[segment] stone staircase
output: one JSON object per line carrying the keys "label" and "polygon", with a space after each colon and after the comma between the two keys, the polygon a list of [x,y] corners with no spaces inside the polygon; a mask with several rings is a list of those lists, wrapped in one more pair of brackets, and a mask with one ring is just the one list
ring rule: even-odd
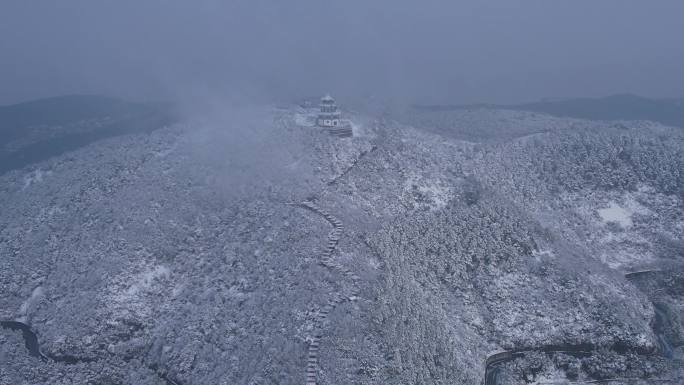
{"label": "stone staircase", "polygon": [[318,356],[320,345],[323,335],[323,326],[329,315],[338,305],[344,302],[356,300],[359,293],[359,284],[360,278],[353,272],[334,260],[332,256],[336,248],[344,229],[344,227],[339,220],[312,202],[307,201],[300,204],[301,206],[322,216],[333,226],[333,230],[329,233],[327,246],[325,250],[321,255],[319,263],[335,273],[343,275],[351,280],[349,296],[344,296],[339,292],[331,294],[325,306],[318,311],[314,329],[314,335],[309,344],[307,352],[306,375],[305,385],[315,385],[319,384],[318,380],[319,366],[319,360]]}
{"label": "stone staircase", "polygon": [[353,137],[353,130],[351,126],[350,125],[346,125],[344,126],[336,127],[327,129],[332,136],[343,138],[349,137]]}

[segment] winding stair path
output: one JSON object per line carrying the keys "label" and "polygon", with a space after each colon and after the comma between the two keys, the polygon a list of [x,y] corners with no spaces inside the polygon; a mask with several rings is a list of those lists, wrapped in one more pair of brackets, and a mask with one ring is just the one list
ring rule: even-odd
{"label": "winding stair path", "polygon": [[328,241],[326,249],[321,254],[319,263],[330,270],[331,272],[343,275],[351,280],[350,292],[348,296],[345,296],[340,293],[332,293],[326,304],[318,312],[315,322],[314,331],[314,335],[309,344],[307,352],[306,378],[305,385],[315,385],[319,384],[318,378],[320,363],[318,355],[323,334],[323,327],[328,318],[329,314],[340,304],[347,301],[352,301],[356,299],[359,293],[359,276],[336,261],[332,256],[336,248],[344,230],[343,224],[335,217],[311,201],[305,201],[298,205],[324,217],[333,227],[333,229],[328,236]]}
{"label": "winding stair path", "polygon": [[[333,230],[329,233],[327,246],[320,256],[319,263],[334,273],[347,277],[351,282],[348,293],[344,295],[340,292],[330,293],[326,305],[319,309],[315,320],[313,336],[309,343],[307,351],[306,378],[305,385],[318,385],[319,363],[318,353],[323,335],[323,329],[329,315],[339,304],[357,299],[360,291],[359,286],[360,276],[333,259],[333,255],[344,230],[343,224],[335,217],[311,201],[306,201],[297,205],[324,217],[333,226]],[[61,361],[72,364],[85,361],[70,357],[62,360],[43,354],[40,350],[36,335],[29,326],[18,322],[2,321],[2,328],[22,331],[29,354],[44,360]],[[178,383],[166,375],[155,365],[149,368],[154,370],[168,385],[178,385]]]}

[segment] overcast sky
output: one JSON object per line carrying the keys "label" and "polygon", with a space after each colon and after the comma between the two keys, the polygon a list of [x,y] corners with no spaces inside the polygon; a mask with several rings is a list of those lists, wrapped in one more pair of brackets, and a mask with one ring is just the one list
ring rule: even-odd
{"label": "overcast sky", "polygon": [[327,91],[346,97],[375,97],[420,102],[450,103],[473,102],[517,102],[549,97],[603,95],[628,92],[652,96],[684,96],[684,1],[680,0],[467,0],[191,0],[0,0],[0,105],[39,97],[78,93],[98,93],[136,99],[179,99],[208,94],[284,99],[319,94]]}

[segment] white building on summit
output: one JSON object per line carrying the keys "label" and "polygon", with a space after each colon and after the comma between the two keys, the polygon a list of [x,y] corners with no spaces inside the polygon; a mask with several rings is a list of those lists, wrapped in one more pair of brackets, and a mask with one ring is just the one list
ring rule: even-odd
{"label": "white building on summit", "polygon": [[320,106],[320,111],[318,115],[316,120],[316,124],[321,127],[328,127],[326,128],[336,127],[340,126],[341,120],[341,114],[334,99],[331,96],[327,95],[321,99]]}

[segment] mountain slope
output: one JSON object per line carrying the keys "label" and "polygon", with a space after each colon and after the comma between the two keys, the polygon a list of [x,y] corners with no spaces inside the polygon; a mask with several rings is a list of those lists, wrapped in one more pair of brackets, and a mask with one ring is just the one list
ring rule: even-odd
{"label": "mountain slope", "polygon": [[[339,139],[318,128],[298,125],[303,111],[292,109],[231,110],[157,130],[109,138],[0,174],[0,319],[21,322],[34,331],[45,361],[29,355],[18,331],[2,329],[0,341],[0,383],[36,384],[110,383],[115,384],[301,384],[313,377],[317,383],[396,384],[477,384],[520,385],[535,381],[595,381],[618,377],[676,385],[682,381],[684,298],[682,290],[684,219],[681,169],[682,131],[645,122],[626,122],[620,129],[609,123],[496,110],[439,118],[466,131],[468,121],[489,127],[478,144],[385,119],[354,115],[355,138]],[[488,138],[510,127],[523,127],[516,135]]]}
{"label": "mountain slope", "polygon": [[177,119],[171,106],[163,104],[139,103],[132,103],[106,97],[77,95],[44,99],[8,106],[0,106],[0,136],[4,139],[0,151],[0,174],[75,149],[104,138],[155,129],[174,122]]}

